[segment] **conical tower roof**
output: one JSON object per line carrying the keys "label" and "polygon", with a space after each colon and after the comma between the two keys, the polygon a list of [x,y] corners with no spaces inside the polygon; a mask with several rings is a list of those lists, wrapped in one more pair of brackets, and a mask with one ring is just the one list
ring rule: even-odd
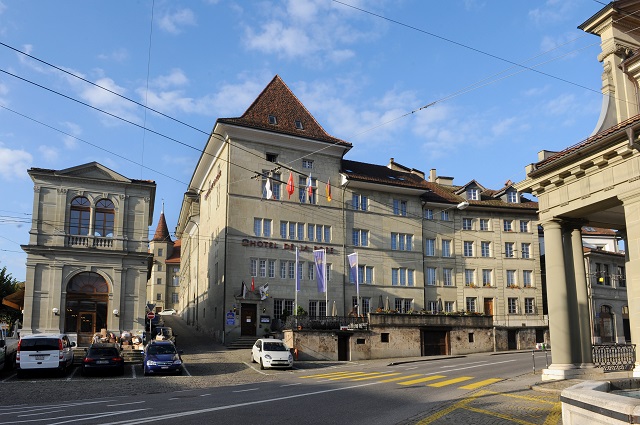
{"label": "conical tower roof", "polygon": [[161,212],[157,227],[152,241],[157,242],[173,242],[170,235],[164,214],[164,212]]}

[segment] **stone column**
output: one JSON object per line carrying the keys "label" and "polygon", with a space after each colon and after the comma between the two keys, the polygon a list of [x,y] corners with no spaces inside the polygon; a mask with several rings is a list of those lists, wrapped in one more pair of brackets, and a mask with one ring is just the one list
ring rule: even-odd
{"label": "stone column", "polygon": [[[626,242],[629,244],[625,246],[627,254],[626,272],[627,278],[627,294],[629,310],[629,317],[631,338],[631,342],[637,346],[640,344],[640,193],[622,199],[624,209],[627,237]],[[637,356],[633,374],[634,377],[640,377],[640,362]]]}
{"label": "stone column", "polygon": [[577,302],[577,317],[579,321],[580,349],[581,355],[581,367],[594,367],[592,353],[591,319],[590,315],[586,275],[582,242],[581,226],[571,229],[571,235],[573,259],[573,265],[575,277],[576,298]]}
{"label": "stone column", "polygon": [[568,300],[566,274],[561,222],[555,221],[549,221],[543,224],[545,244],[546,274],[547,295],[549,314],[550,341],[553,357],[553,363],[543,371],[542,380],[565,379],[564,371],[576,368],[572,360],[570,312],[567,304]]}

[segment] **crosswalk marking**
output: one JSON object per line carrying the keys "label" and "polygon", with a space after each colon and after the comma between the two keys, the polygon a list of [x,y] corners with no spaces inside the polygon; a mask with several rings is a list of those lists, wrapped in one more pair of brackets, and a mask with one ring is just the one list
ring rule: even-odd
{"label": "crosswalk marking", "polygon": [[488,385],[501,381],[503,379],[492,378],[470,384],[460,387],[462,389],[468,390],[472,390]]}
{"label": "crosswalk marking", "polygon": [[330,372],[332,373],[327,373],[311,375],[302,376],[299,378],[322,378],[329,377],[337,375],[349,374],[350,375],[356,373],[362,373],[360,372]]}
{"label": "crosswalk marking", "polygon": [[407,381],[399,382],[397,383],[400,385],[411,385],[424,382],[435,380],[439,379],[446,378],[446,376],[440,375],[433,375],[431,376],[425,377]]}
{"label": "crosswalk marking", "polygon": [[331,380],[336,380],[351,379],[355,377],[370,376],[380,375],[382,373],[378,372],[374,372],[372,373],[360,373],[353,375],[345,375],[336,377],[328,378],[326,379]]}
{"label": "crosswalk marking", "polygon": [[380,381],[380,382],[385,383],[397,381],[404,379],[420,376],[424,376],[420,374],[413,374],[415,375],[410,375],[393,378],[388,379]]}
{"label": "crosswalk marking", "polygon": [[460,377],[447,380],[436,383],[430,384],[428,384],[428,386],[438,388],[445,386],[454,384],[472,379],[474,378],[472,377],[462,376],[464,377]]}
{"label": "crosswalk marking", "polygon": [[398,375],[400,373],[385,373],[387,374],[382,374],[375,376],[370,376],[352,379],[350,380],[353,381],[357,381],[373,379],[377,379],[383,377]]}

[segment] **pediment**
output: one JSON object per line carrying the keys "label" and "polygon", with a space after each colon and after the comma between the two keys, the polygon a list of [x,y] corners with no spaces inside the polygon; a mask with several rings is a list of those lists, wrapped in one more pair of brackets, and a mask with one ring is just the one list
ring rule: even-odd
{"label": "pediment", "polygon": [[131,182],[131,180],[97,162],[89,163],[57,171],[56,174],[66,176],[82,178],[105,180],[124,182]]}

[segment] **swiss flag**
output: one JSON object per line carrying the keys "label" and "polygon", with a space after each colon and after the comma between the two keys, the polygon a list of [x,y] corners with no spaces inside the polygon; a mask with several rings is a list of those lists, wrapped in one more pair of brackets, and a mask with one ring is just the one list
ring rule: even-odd
{"label": "swiss flag", "polygon": [[254,292],[255,290],[254,276],[253,278],[252,276],[251,287],[251,292]]}
{"label": "swiss flag", "polygon": [[292,172],[290,172],[290,175],[287,184],[286,189],[288,193],[289,197],[288,196],[289,200],[291,196],[294,192],[294,184]]}

